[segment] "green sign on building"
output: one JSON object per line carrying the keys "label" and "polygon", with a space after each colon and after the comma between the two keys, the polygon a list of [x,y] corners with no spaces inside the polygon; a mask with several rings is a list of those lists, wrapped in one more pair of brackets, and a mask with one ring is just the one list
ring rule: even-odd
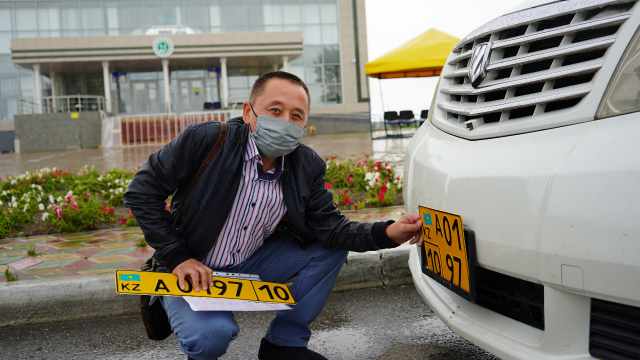
{"label": "green sign on building", "polygon": [[164,58],[168,57],[172,55],[174,51],[174,45],[171,39],[162,37],[163,38],[156,38],[153,43],[153,48],[155,55],[159,57]]}

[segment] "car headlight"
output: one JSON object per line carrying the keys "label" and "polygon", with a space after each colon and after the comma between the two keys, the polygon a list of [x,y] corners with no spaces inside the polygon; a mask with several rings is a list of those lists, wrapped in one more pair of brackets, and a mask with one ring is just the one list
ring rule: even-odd
{"label": "car headlight", "polygon": [[638,86],[640,79],[640,29],[635,34],[628,46],[608,86],[604,96],[600,104],[597,114],[598,119],[629,113],[640,111],[640,92]]}

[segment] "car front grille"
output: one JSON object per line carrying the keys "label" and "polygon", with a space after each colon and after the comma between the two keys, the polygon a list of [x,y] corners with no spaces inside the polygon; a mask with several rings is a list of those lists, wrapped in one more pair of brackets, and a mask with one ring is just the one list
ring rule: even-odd
{"label": "car front grille", "polygon": [[476,297],[475,302],[479,305],[493,311],[541,330],[545,329],[544,314],[544,288],[542,285],[523,280],[499,273],[478,266],[475,268],[476,274]]}
{"label": "car front grille", "polygon": [[640,359],[640,308],[596,299],[592,299],[591,304],[591,316],[589,349],[592,356],[601,359],[623,360]]}
{"label": "car front grille", "polygon": [[[509,26],[501,26],[500,18],[493,22],[494,26],[487,31],[481,29],[460,42],[452,52],[443,71],[437,103],[438,111],[433,123],[446,131],[465,138],[476,139],[500,136],[559,126],[552,123],[544,127],[544,121],[538,121],[525,127],[523,121],[539,118],[549,113],[569,109],[577,105],[591,90],[594,77],[605,61],[608,49],[615,41],[620,28],[631,15],[635,1],[587,1],[577,6],[575,1],[567,4],[556,3],[557,11],[530,11],[532,15],[523,14],[524,20],[502,21]],[[476,87],[471,86],[468,74],[474,47],[487,42],[491,49],[484,80]]]}

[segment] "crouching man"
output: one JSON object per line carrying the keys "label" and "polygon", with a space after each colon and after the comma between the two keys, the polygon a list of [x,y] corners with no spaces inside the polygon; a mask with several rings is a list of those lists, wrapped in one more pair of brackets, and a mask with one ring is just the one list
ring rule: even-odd
{"label": "crouching man", "polygon": [[[146,241],[156,250],[154,256],[163,271],[175,273],[183,288],[189,280],[196,290],[211,287],[211,270],[257,274],[265,281],[292,283],[291,289],[297,303],[293,309],[277,313],[260,344],[259,360],[311,360],[326,358],[306,347],[310,337],[310,324],[322,310],[349,251],[367,251],[394,247],[417,236],[420,226],[419,215],[407,215],[394,222],[361,223],[350,221],[336,209],[331,195],[324,187],[325,163],[312,149],[300,143],[309,114],[310,100],[308,88],[297,76],[285,72],[273,72],[261,76],[253,85],[249,100],[244,104],[242,117],[231,119],[224,127],[216,121],[189,127],[175,139],[150,156],[135,176],[125,195],[125,204],[132,210],[144,233]],[[239,330],[232,313],[224,311],[192,311],[187,303],[180,297],[162,297],[161,301],[182,349],[190,359],[211,360],[223,355]],[[215,157],[206,165],[195,182],[191,181],[212,148],[218,146]],[[172,213],[165,211],[164,200],[174,193]]]}

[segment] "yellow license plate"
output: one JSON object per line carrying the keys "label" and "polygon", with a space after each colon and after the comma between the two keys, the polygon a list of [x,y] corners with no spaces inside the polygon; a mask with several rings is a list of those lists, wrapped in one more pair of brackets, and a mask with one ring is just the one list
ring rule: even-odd
{"label": "yellow license plate", "polygon": [[261,281],[257,280],[229,277],[213,276],[213,286],[209,289],[197,291],[189,284],[184,288],[180,287],[177,277],[171,273],[134,271],[126,270],[116,270],[116,293],[121,294],[135,295],[184,296],[204,297],[254,301],[295,305],[295,300],[287,284]]}
{"label": "yellow license plate", "polygon": [[461,216],[425,207],[419,206],[419,213],[423,221],[422,232],[422,254],[423,272],[458,294],[472,301],[474,296],[473,279],[473,265],[475,261],[475,248],[472,239],[466,239],[463,223]]}

